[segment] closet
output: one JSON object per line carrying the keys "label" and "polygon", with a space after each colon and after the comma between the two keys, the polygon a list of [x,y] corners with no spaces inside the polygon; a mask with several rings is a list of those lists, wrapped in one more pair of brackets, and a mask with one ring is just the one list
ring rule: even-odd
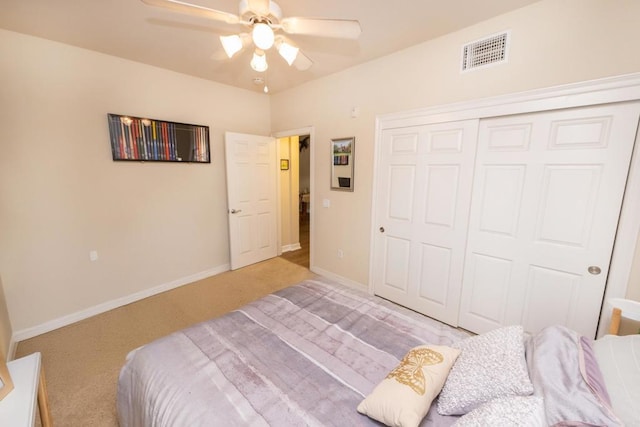
{"label": "closet", "polygon": [[548,325],[563,324],[587,336],[595,336],[601,308],[640,115],[640,102],[620,102],[504,115],[472,117],[474,113],[464,112],[465,120],[441,120],[426,115],[423,124],[414,116],[409,120],[394,120],[395,125],[379,127],[376,143],[375,190],[373,214],[371,281],[374,293],[449,324],[480,333],[503,325],[522,324],[526,331],[534,333]]}

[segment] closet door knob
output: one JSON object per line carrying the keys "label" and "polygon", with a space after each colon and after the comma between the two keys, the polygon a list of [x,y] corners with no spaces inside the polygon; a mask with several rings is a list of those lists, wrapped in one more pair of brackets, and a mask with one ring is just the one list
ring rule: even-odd
{"label": "closet door knob", "polygon": [[232,214],[240,213],[242,211],[241,209],[235,210],[237,209],[231,209],[230,212]]}
{"label": "closet door knob", "polygon": [[591,266],[589,267],[588,268],[588,272],[593,275],[599,275],[601,272],[601,268],[600,268],[597,266]]}
{"label": "closet door knob", "polygon": [[385,231],[384,227],[380,227],[379,230],[381,233],[384,233]]}

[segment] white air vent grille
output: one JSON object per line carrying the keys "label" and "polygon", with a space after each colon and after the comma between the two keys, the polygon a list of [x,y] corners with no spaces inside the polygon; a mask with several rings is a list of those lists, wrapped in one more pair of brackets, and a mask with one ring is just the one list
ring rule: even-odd
{"label": "white air vent grille", "polygon": [[507,55],[509,32],[505,32],[491,36],[487,38],[469,43],[463,46],[462,71],[467,71],[479,68],[500,63],[507,61]]}

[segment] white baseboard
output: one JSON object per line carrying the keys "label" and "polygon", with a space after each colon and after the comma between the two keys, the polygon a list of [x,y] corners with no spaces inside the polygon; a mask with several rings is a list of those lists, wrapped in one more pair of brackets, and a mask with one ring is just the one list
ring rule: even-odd
{"label": "white baseboard", "polygon": [[226,264],[217,267],[174,280],[170,282],[110,301],[55,319],[33,327],[20,330],[13,333],[8,354],[11,354],[12,346],[14,353],[17,342],[37,336],[105,312],[140,300],[175,288],[225,272],[230,270],[230,265]]}
{"label": "white baseboard", "polygon": [[291,244],[282,246],[282,253],[293,251],[300,249],[301,249],[301,247],[300,243],[294,243],[296,244]]}
{"label": "white baseboard", "polygon": [[356,289],[360,291],[368,292],[368,288],[367,285],[357,282],[334,273],[316,266],[311,266],[310,270],[315,273],[330,279],[343,285]]}

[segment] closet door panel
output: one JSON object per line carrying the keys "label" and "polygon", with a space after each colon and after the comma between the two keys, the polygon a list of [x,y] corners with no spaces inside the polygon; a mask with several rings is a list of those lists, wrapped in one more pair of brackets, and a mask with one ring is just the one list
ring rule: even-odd
{"label": "closet door panel", "polygon": [[[578,296],[582,283],[582,277],[578,275],[538,266],[530,266],[527,281],[527,291],[523,313],[523,324],[528,325],[529,330],[540,330],[551,324],[568,325],[575,316],[575,311],[577,307]],[[544,318],[539,312],[544,309]]]}
{"label": "closet door panel", "polygon": [[420,244],[420,278],[418,290],[420,298],[428,300],[445,307],[447,302],[448,286],[451,280],[452,249],[430,244]]}
{"label": "closet door panel", "polygon": [[385,239],[384,256],[384,286],[392,288],[403,293],[408,292],[408,275],[409,271],[411,248],[411,244],[410,240],[391,236]]}
{"label": "closet door panel", "polygon": [[450,229],[454,226],[456,209],[458,204],[458,187],[460,170],[458,165],[441,165],[427,166],[427,175],[426,180],[427,184],[426,193],[424,200],[425,208],[424,224],[430,226]]}
{"label": "closet door panel", "polygon": [[485,119],[480,122],[474,193],[472,199],[467,255],[468,261],[486,256],[502,259],[511,264],[509,284],[505,292],[501,282],[492,296],[506,292],[504,310],[496,316],[495,306],[488,297],[477,297],[481,292],[487,292],[489,277],[474,274],[472,261],[466,264],[460,311],[460,326],[475,332],[483,332],[502,325],[523,324],[526,331],[534,333],[547,326],[560,323],[589,336],[595,335],[638,121],[639,104],[619,104]]}
{"label": "closet door panel", "polygon": [[376,206],[376,216],[382,220],[375,224],[378,237],[374,254],[374,272],[376,293],[401,304],[406,305],[410,290],[410,282],[413,278],[410,270],[415,262],[411,259],[416,257],[415,244],[412,237],[415,219],[416,187],[420,184],[417,178],[418,170],[418,153],[421,128],[415,127],[383,133],[383,143],[379,148],[380,166],[378,170],[380,175],[377,187],[378,202]]}
{"label": "closet door panel", "polygon": [[473,173],[473,166],[477,136],[477,120],[384,130],[379,150],[377,170],[380,177],[376,184],[375,226],[373,279],[374,290],[376,294],[452,325],[457,324]]}
{"label": "closet door panel", "polygon": [[539,212],[537,220],[535,242],[586,249],[591,233],[602,173],[602,165],[569,166],[565,165],[548,165],[544,167]]}
{"label": "closet door panel", "polygon": [[484,168],[482,179],[478,184],[482,187],[478,190],[481,194],[481,216],[479,220],[479,231],[493,236],[498,235],[507,238],[515,238],[520,212],[523,187],[526,170],[526,165],[496,165]]}
{"label": "closet door panel", "polygon": [[412,223],[413,207],[414,200],[413,195],[415,183],[415,165],[391,165],[389,168],[388,187],[387,192],[389,199],[387,217],[392,220],[397,221],[404,222],[408,224]]}
{"label": "closet door panel", "polygon": [[508,292],[511,280],[512,260],[475,253],[466,261],[469,266],[467,272],[468,276],[467,279],[473,284],[468,300],[468,309],[469,313],[496,327],[500,326],[504,321]]}

